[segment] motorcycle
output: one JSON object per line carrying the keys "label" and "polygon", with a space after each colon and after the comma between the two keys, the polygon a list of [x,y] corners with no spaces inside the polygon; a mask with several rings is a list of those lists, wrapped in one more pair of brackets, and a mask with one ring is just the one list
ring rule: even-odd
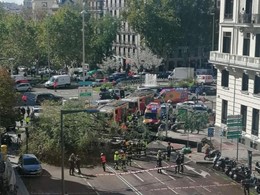
{"label": "motorcycle", "polygon": [[233,168],[234,168],[238,165],[237,164],[235,160],[229,160],[226,165],[226,167],[225,174],[229,176],[229,174]]}
{"label": "motorcycle", "polygon": [[218,170],[223,170],[221,171],[225,172],[226,165],[229,163],[230,159],[227,157],[223,158],[225,157],[220,157],[222,158],[219,158],[216,164],[215,168]]}
{"label": "motorcycle", "polygon": [[249,179],[251,176],[251,172],[249,168],[244,166],[241,166],[241,169],[238,169],[238,171],[234,173],[232,179],[236,181],[239,181]]}
{"label": "motorcycle", "polygon": [[206,155],[205,153],[204,160],[210,159],[209,160],[213,158],[217,155],[220,155],[220,151],[218,150],[210,150]]}

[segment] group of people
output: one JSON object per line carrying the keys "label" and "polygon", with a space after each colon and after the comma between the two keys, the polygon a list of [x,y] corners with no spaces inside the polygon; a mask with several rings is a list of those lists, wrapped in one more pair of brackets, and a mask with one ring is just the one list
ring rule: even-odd
{"label": "group of people", "polygon": [[24,123],[24,118],[27,125],[30,123],[30,117],[31,111],[28,105],[27,108],[23,107],[20,107],[20,112],[21,116],[20,123],[22,127]]}
{"label": "group of people", "polygon": [[[175,161],[176,165],[175,168],[175,173],[183,173],[184,171],[184,154],[182,153],[177,153]],[[158,173],[162,173],[162,168],[161,170],[162,165],[162,161],[164,157],[163,152],[160,150],[158,150],[157,155],[157,166],[155,167],[159,168],[157,170]],[[171,145],[170,141],[166,149],[167,154],[166,155],[166,160],[169,161],[170,161],[171,153],[174,149]]]}
{"label": "group of people", "polygon": [[79,156],[80,155],[74,155],[76,154],[72,153],[69,158],[69,164],[70,168],[69,169],[69,173],[70,175],[74,175],[75,169],[75,167],[78,171],[78,174],[81,174],[80,163],[81,165],[81,160]]}

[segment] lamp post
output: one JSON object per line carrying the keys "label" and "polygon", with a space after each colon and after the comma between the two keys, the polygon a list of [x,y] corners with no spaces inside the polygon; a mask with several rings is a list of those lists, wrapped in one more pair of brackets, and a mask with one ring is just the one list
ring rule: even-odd
{"label": "lamp post", "polygon": [[47,61],[49,72],[49,77],[51,77],[50,61],[50,48],[49,44],[50,46],[49,33],[49,13],[47,13],[47,19],[48,17],[47,26]]}
{"label": "lamp post", "polygon": [[82,61],[83,77],[83,82],[85,82],[86,72],[85,67],[84,69],[85,63],[85,15],[87,12],[85,10],[85,4],[87,3],[83,2],[83,11],[81,12],[82,16]]}
{"label": "lamp post", "polygon": [[95,113],[99,112],[99,110],[91,109],[88,109],[84,110],[61,110],[60,115],[60,125],[61,129],[60,133],[61,141],[61,195],[65,195],[65,188],[64,171],[64,140],[64,129],[63,122],[64,120],[63,115],[68,114],[79,113],[83,112],[88,113]]}
{"label": "lamp post", "polygon": [[209,15],[212,15],[212,47],[211,49],[213,52],[215,47],[214,46],[215,32],[215,13],[214,12]]}

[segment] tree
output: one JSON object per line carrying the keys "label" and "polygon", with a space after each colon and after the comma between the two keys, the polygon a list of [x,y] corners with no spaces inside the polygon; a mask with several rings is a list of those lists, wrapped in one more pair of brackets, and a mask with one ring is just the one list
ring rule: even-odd
{"label": "tree", "polygon": [[13,85],[14,87],[14,82],[10,76],[8,71],[7,70],[7,69],[1,67],[0,70],[0,117],[0,127],[2,127],[7,128],[11,126],[15,126],[15,122],[18,115],[15,109],[16,103],[17,105],[17,100],[18,96],[15,91]]}
{"label": "tree", "polygon": [[179,109],[178,113],[179,112],[177,116],[177,121],[183,123],[184,130],[189,132],[192,133],[193,133],[196,129],[198,134],[201,129],[205,128],[208,123],[209,119],[209,116],[207,112],[198,112],[190,111],[186,109],[181,109],[181,113]]}
{"label": "tree", "polygon": [[213,6],[214,1],[202,0],[160,0],[162,1],[154,0],[148,0],[144,1],[136,0],[129,0],[127,4],[128,8],[124,13],[124,17],[129,23],[134,30],[143,36],[146,44],[155,54],[167,60],[168,55],[176,49],[176,46],[183,46],[192,49],[198,46],[210,46],[210,34],[212,23],[211,24],[212,17],[209,13]]}
{"label": "tree", "polygon": [[146,48],[140,50],[140,52],[131,53],[130,56],[132,65],[135,65],[139,72],[140,72],[144,71],[140,69],[150,69],[158,67],[161,65],[163,59],[161,58],[159,58],[155,55],[153,53],[150,49],[146,47]]}
{"label": "tree", "polygon": [[146,45],[157,55],[161,57],[167,58],[169,50],[173,49],[176,45],[179,35],[180,37],[179,26],[179,21],[175,14],[175,10],[173,9],[174,1],[168,0],[160,0],[162,1],[154,0],[141,1],[137,0],[131,0],[127,2],[127,7],[128,7],[127,11],[123,14],[125,19],[129,22],[130,26],[137,32],[141,34],[144,37]]}

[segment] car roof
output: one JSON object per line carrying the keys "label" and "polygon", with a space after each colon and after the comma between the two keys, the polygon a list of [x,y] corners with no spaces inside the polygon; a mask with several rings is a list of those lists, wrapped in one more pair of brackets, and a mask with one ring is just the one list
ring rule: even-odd
{"label": "car roof", "polygon": [[33,154],[24,154],[22,155],[23,159],[34,158],[38,158]]}

